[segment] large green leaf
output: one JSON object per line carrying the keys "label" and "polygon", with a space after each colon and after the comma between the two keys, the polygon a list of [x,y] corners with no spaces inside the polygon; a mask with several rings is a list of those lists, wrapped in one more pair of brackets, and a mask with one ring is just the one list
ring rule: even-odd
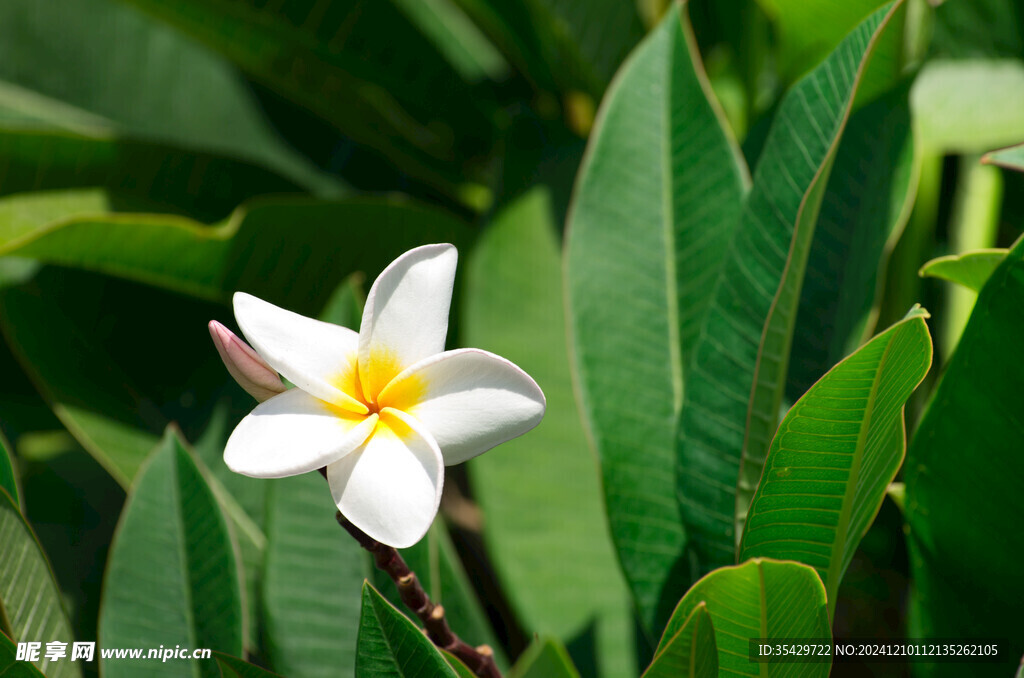
{"label": "large green leaf", "polygon": [[688,368],[685,398],[680,419],[677,474],[678,489],[690,550],[700,573],[733,561],[738,538],[734,516],[743,513],[758,478],[777,421],[788,365],[789,352],[806,261],[828,176],[862,74],[876,40],[900,6],[899,1],[876,12],[856,28],[825,61],[788,92],[774,120],[725,263],[711,292],[712,302]]}
{"label": "large green leaf", "polygon": [[[237,558],[226,521],[199,467],[170,430],[138,476],[125,506],[109,555],[99,625],[99,644],[105,648],[149,648],[166,647],[209,648],[235,655],[242,653],[244,615]],[[218,676],[215,662],[99,659],[104,675],[110,677],[136,675],[143,666],[148,676]]]}
{"label": "large green leaf", "polygon": [[949,255],[937,258],[927,262],[919,271],[920,276],[938,278],[959,284],[975,292],[980,292],[991,275],[1006,258],[1009,250],[1005,249],[988,249],[968,252],[958,255]]}
{"label": "large green leaf", "polygon": [[[108,211],[147,211],[186,214],[202,220],[224,219],[243,200],[266,193],[296,193],[295,185],[255,165],[201,152],[184,151],[160,145],[77,133],[45,130],[12,130],[0,128],[0,195],[56,189],[92,189],[80,192],[83,202],[79,204],[62,194],[32,194],[4,199],[1,234],[4,241],[20,236],[31,227],[37,210],[48,209],[49,220],[72,218],[83,212],[92,216]],[[84,202],[90,196],[95,202]]]}
{"label": "large green leaf", "polygon": [[[918,165],[912,137],[906,87],[902,87],[853,114],[841,140],[821,208],[809,256],[797,316],[786,386],[786,398],[792,403],[835,364],[873,335],[886,261],[909,216],[917,184]],[[745,515],[738,515],[738,525],[741,529]]]}
{"label": "large green leaf", "polygon": [[354,669],[361,585],[370,567],[365,551],[340,528],[334,518],[335,508],[325,481],[315,472],[300,476],[269,481],[266,524],[267,542],[262,587],[264,640],[270,666],[282,675],[315,678],[351,674]]}
{"label": "large green leaf", "polygon": [[441,678],[456,678],[456,674],[448,665],[439,651],[416,626],[396,609],[368,583],[364,583],[362,591],[362,610],[360,619],[355,674],[356,678],[415,677],[426,675]]}
{"label": "large green leaf", "polygon": [[[929,150],[940,153],[982,153],[1024,140],[1024,64],[1019,59],[987,60],[974,59],[962,61],[932,60],[923,67],[913,86],[911,101],[920,144]],[[1005,17],[996,23],[1006,22]],[[965,3],[949,2],[953,5]]]}
{"label": "large green leaf", "polygon": [[718,675],[718,653],[712,620],[705,604],[701,602],[691,612],[680,628],[669,638],[664,641],[660,650],[641,678],[713,678]]}
{"label": "large green leaf", "polygon": [[5,490],[14,502],[15,506],[19,506],[19,494],[17,484],[17,475],[15,471],[13,459],[11,452],[12,448],[6,438],[0,432],[0,489]]}
{"label": "large green leaf", "polygon": [[[561,288],[560,256],[550,198],[545,188],[534,188],[500,213],[478,242],[465,267],[462,344],[491,350],[515,362],[537,380],[548,401],[543,422],[526,436],[508,442],[470,462],[470,482],[487,524],[483,535],[499,577],[521,622],[529,632],[554,635],[566,642],[593,630],[593,647],[600,665],[589,672],[593,675],[618,676],[632,671],[632,616],[628,590],[616,561],[601,500],[600,477],[584,434],[575,403],[564,338],[564,311],[557,291]],[[565,568],[568,562],[587,563],[585,568]]]}
{"label": "large green leaf", "polygon": [[[179,217],[142,214],[79,214],[83,208],[76,202],[67,217],[56,220],[44,198],[41,213],[29,209],[38,199],[31,195],[7,202],[5,207],[20,218],[0,221],[0,252],[98,271],[159,286],[205,298],[226,301],[234,291],[242,289],[299,312],[312,313],[319,311],[338,284],[354,270],[375,273],[408,248],[426,242],[448,241],[460,246],[468,240],[468,230],[460,221],[442,211],[392,199],[356,199],[334,202],[304,200],[261,200],[239,208],[230,218],[212,227]],[[78,201],[83,193],[62,194],[62,199]],[[87,192],[84,199],[103,200]]]}
{"label": "large green leaf", "polygon": [[43,5],[32,0],[9,0],[0,7],[0,80],[17,85],[0,87],[0,108],[17,108],[44,122],[64,126],[67,120],[87,122],[91,127],[102,126],[116,133],[257,162],[314,190],[330,191],[333,181],[320,178],[310,164],[283,141],[266,118],[261,105],[243,78],[224,60],[183,35],[123,3],[106,0],[53,0]]}
{"label": "large green leaf", "polygon": [[683,388],[682,365],[692,349],[708,305],[707,288],[714,281],[727,248],[745,189],[745,168],[714,107],[688,24],[673,10],[626,63],[606,97],[577,182],[569,222],[567,269],[572,348],[583,410],[602,465],[605,494],[613,538],[645,624],[651,632],[659,628],[687,583],[679,577],[686,536],[680,522],[672,475],[676,418]]}
{"label": "large green leaf", "polygon": [[740,560],[760,556],[801,562],[817,569],[827,591],[830,613],[834,612],[839,585],[857,547],[878,512],[887,489],[901,465],[906,447],[903,406],[930,368],[932,348],[923,310],[915,308],[904,320],[877,336],[823,376],[790,410],[781,423],[770,448],[762,476],[748,514],[739,553]]}
{"label": "large green leaf", "polygon": [[718,652],[718,675],[767,676],[828,676],[831,663],[796,664],[792,663],[756,664],[749,661],[749,639],[754,638],[815,638],[828,639],[831,635],[826,605],[826,593],[814,569],[798,563],[757,558],[740,565],[717,569],[698,581],[680,601],[667,626],[656,655],[666,650],[677,633],[684,628],[695,609],[704,604],[711,618]]}
{"label": "large green leaf", "polygon": [[[1021,452],[1024,418],[1019,391],[1024,379],[1024,366],[1019,359],[1020,337],[1024,335],[1024,240],[1017,243],[984,285],[967,326],[911,442],[906,461],[906,512],[914,587],[911,608],[911,635],[923,637],[990,637],[1008,640],[1000,648],[1001,664],[971,667],[975,675],[1006,675],[1024,651],[1024,620],[1015,601],[1024,600],[1024,582],[1018,574],[1024,557],[1024,542],[1011,536],[1013,519],[1020,514],[1019,480],[1024,474],[1024,456]],[[922,675],[956,675],[956,665],[916,665]]]}
{"label": "large green leaf", "polygon": [[6,678],[46,678],[33,664],[17,659],[17,646],[0,630],[0,674]]}
{"label": "large green leaf", "polygon": [[384,153],[403,170],[441,189],[455,194],[466,160],[486,151],[493,127],[482,109],[483,97],[467,85],[435,46],[392,3],[352,0],[330,3],[300,0],[284,4],[228,0],[190,0],[170,4],[156,0],[130,0],[133,4],[173,24],[220,53],[257,80],[329,122],[352,139]]}
{"label": "large green leaf", "polygon": [[1018,171],[1024,172],[1024,144],[1014,146],[988,153],[982,159],[983,162]]}
{"label": "large green leaf", "polygon": [[579,674],[572,662],[564,646],[556,639],[549,637],[538,638],[525,650],[509,674],[509,678],[579,678]]}
{"label": "large green leaf", "polygon": [[[70,644],[73,640],[72,630],[62,603],[61,594],[42,548],[31,528],[6,490],[0,488],[0,544],[4,544],[0,556],[0,632],[20,642],[40,642],[44,650],[47,642],[56,641]],[[80,665],[66,660],[50,662],[42,651],[35,665],[41,670],[46,670],[50,678],[76,678],[81,676]]]}

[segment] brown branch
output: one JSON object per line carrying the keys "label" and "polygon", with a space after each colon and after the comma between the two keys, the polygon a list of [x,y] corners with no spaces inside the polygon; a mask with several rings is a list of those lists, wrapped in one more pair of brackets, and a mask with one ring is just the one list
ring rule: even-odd
{"label": "brown branch", "polygon": [[373,555],[377,567],[387,573],[397,586],[402,601],[422,622],[429,638],[435,645],[457,657],[480,678],[502,678],[495,663],[492,649],[487,644],[475,648],[462,641],[448,626],[443,606],[433,603],[424,590],[415,574],[409,568],[396,549],[374,540],[346,519],[339,510],[336,515],[337,522],[356,539],[359,544]]}

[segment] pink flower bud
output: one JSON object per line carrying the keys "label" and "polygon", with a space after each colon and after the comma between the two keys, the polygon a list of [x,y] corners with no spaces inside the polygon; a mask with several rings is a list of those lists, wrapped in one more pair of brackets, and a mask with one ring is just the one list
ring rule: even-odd
{"label": "pink flower bud", "polygon": [[208,327],[215,346],[229,373],[241,387],[258,401],[262,402],[286,390],[278,375],[256,351],[222,324],[216,321],[210,321]]}

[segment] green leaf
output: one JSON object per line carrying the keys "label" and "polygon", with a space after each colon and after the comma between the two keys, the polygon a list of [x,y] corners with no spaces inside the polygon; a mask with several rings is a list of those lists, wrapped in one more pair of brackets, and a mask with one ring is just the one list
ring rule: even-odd
{"label": "green leaf", "polygon": [[33,531],[6,490],[0,488],[0,542],[4,545],[0,557],[0,631],[21,642],[43,642],[39,660],[34,663],[40,670],[46,670],[51,678],[76,678],[81,676],[79,665],[66,660],[51,663],[45,656],[45,644],[52,641],[69,643],[73,641],[72,629],[64,608],[60,592],[47,559]]}
{"label": "green leaf", "polygon": [[454,0],[395,0],[395,4],[432,42],[466,81],[473,83],[484,79],[503,80],[509,76],[509,65],[498,50],[483,34],[480,30],[456,4]]}
{"label": "green leaf", "polygon": [[[507,665],[500,643],[475,592],[443,521],[435,521],[424,539],[413,546],[401,551],[402,556],[434,603],[443,605],[449,626],[465,641],[472,646],[489,645],[495,652],[496,663],[500,669]],[[373,581],[378,590],[399,608],[402,604],[399,592],[390,577],[378,568],[373,568]]]}
{"label": "green leaf", "polygon": [[[226,521],[199,467],[180,443],[174,431],[169,431],[136,479],[121,516],[108,560],[99,625],[99,644],[105,648],[147,648],[168,647],[209,648],[235,655],[242,653],[244,615],[237,559]],[[100,659],[101,670],[109,677],[136,675],[142,665],[150,675],[217,676],[214,662],[167,662]]]}
{"label": "green leaf", "polygon": [[[331,202],[304,200],[263,200],[241,207],[228,219],[213,228],[180,217],[142,214],[78,216],[53,222],[50,214],[38,215],[0,231],[0,254],[35,258],[46,262],[90,269],[225,303],[233,292],[240,288],[296,311],[310,314],[318,312],[339,283],[355,270],[375,273],[408,248],[422,243],[445,241],[464,246],[469,232],[464,224],[445,212],[397,200],[371,198]],[[10,210],[25,214],[24,202],[6,202]],[[78,199],[81,194],[70,194],[68,199]]]}
{"label": "green leaf", "polygon": [[945,280],[959,284],[975,292],[980,292],[992,274],[1005,259],[1009,251],[1005,248],[979,250],[958,255],[950,255],[939,257],[928,262],[920,269],[919,274],[923,277],[931,277]]}
{"label": "green leaf", "polygon": [[712,619],[704,602],[700,602],[690,613],[688,617],[672,637],[662,641],[662,648],[644,673],[642,678],[713,678],[718,675],[718,653]]}
{"label": "green leaf", "polygon": [[883,4],[883,0],[851,0],[839,3],[826,0],[757,0],[765,12],[771,17],[777,28],[779,47],[778,51],[779,69],[787,79],[794,79],[809,70],[835,49],[848,32]]}
{"label": "green leaf", "polygon": [[1024,138],[1024,63],[1017,59],[1005,60],[930,61],[923,67],[912,90],[911,101],[918,138],[922,147],[938,153],[983,153],[995,148],[1018,143]]}
{"label": "green leaf", "polygon": [[757,556],[799,561],[817,569],[827,592],[830,614],[834,612],[840,582],[863,535],[867,532],[906,453],[903,407],[931,366],[932,348],[924,311],[915,307],[904,320],[877,336],[823,376],[789,411],[775,435],[746,521],[739,553],[740,561]]}
{"label": "green leaf", "polygon": [[34,665],[28,662],[17,660],[17,646],[4,633],[0,631],[0,674],[6,678],[46,678]]}
{"label": "green leaf", "polygon": [[1014,170],[1024,172],[1024,144],[1019,145],[987,153],[982,159],[982,162],[999,166],[1005,168]]}
{"label": "green leaf", "polygon": [[281,674],[310,677],[348,675],[354,670],[360,601],[359,590],[370,568],[366,552],[335,522],[335,509],[327,484],[318,473],[269,481],[266,524],[267,542],[262,588],[264,639],[270,665]]}
{"label": "green leaf", "polygon": [[83,127],[185,148],[227,155],[261,165],[320,193],[340,190],[339,181],[324,178],[280,137],[264,114],[262,105],[246,82],[224,59],[124,3],[101,0],[53,0],[44,7],[30,0],[9,0],[0,7],[0,108],[18,109],[51,125],[82,131]]}
{"label": "green leaf", "polygon": [[[591,668],[590,675],[620,676],[634,670],[633,623],[629,594],[608,535],[598,471],[581,424],[574,397],[565,344],[565,315],[558,291],[562,284],[557,228],[548,190],[537,186],[499,213],[467,258],[463,290],[462,345],[485,348],[513,361],[536,379],[548,399],[545,417],[536,429],[468,462],[473,494],[481,506],[486,527],[482,534],[499,578],[521,623],[531,632],[557,636],[567,643],[592,631],[593,648],[599,666]],[[580,567],[566,567],[567,563],[586,563]]]}
{"label": "green leaf", "polygon": [[697,607],[704,604],[711,617],[717,646],[719,675],[735,674],[753,676],[829,676],[830,663],[801,664],[783,663],[754,665],[748,659],[750,638],[832,638],[826,607],[826,593],[814,569],[801,564],[757,558],[738,566],[723,567],[712,572],[697,582],[680,601],[667,626],[656,654],[663,653]]}
{"label": "green leaf", "polygon": [[484,105],[485,97],[468,86],[439,51],[391,2],[362,3],[351,0],[329,4],[306,0],[280,5],[247,0],[191,0],[170,4],[154,0],[130,0],[135,5],[172,24],[218,52],[277,93],[326,120],[349,137],[384,154],[402,170],[442,190],[455,194],[467,159],[486,152],[493,128]]}
{"label": "green leaf", "polygon": [[686,536],[681,524],[670,470],[674,463],[675,422],[682,393],[682,367],[695,342],[709,302],[705,291],[714,280],[727,248],[745,191],[746,170],[715,109],[688,23],[673,9],[627,61],[605,99],[578,178],[569,219],[567,266],[571,343],[584,414],[602,465],[605,495],[613,539],[645,625],[652,632],[658,630],[687,583],[679,576]]}
{"label": "green leaf", "polygon": [[525,650],[516,664],[509,672],[508,678],[579,678],[579,674],[572,662],[567,651],[559,641],[550,637],[543,637],[536,640]]}
{"label": "green leaf", "polygon": [[[999,648],[1003,663],[985,666],[995,675],[1007,675],[1024,651],[1024,621],[1015,602],[1024,599],[1024,582],[1018,574],[1024,556],[1024,541],[1007,537],[1011,518],[1020,514],[1019,480],[1024,474],[1024,456],[1021,452],[1024,418],[1020,404],[1020,384],[1024,382],[1024,364],[1020,360],[1020,337],[1024,335],[1024,243],[1022,239],[1009,252],[981,290],[970,319],[911,441],[904,472],[912,581],[910,635],[925,637],[997,637],[1009,640]],[[922,668],[922,675],[954,675],[955,666],[934,665]]]}
{"label": "green leaf", "polygon": [[827,180],[856,91],[874,44],[901,5],[898,1],[882,9],[860,24],[821,65],[797,84],[784,98],[768,137],[723,268],[713,288],[711,305],[687,372],[687,382],[679,429],[677,475],[679,495],[691,552],[700,573],[734,561],[738,537],[734,517],[744,512],[758,478],[778,417],[788,365],[789,352],[805,266]]}
{"label": "green leaf", "polygon": [[458,678],[478,678],[475,673],[471,670],[459,659],[454,655],[444,650],[441,650],[442,655],[449,666],[455,673]]}
{"label": "green leaf", "polygon": [[615,0],[455,0],[484,31],[514,65],[538,87],[565,93],[576,90],[599,97],[625,56],[643,35],[643,25],[633,3]]}
{"label": "green leaf", "polygon": [[367,581],[362,588],[362,608],[359,630],[355,674],[356,678],[411,677],[424,675],[457,678],[438,650],[416,626],[385,599]]}
{"label": "green leaf", "polygon": [[212,654],[220,669],[222,678],[283,678],[278,674],[267,670],[249,663],[239,658],[220,652],[213,652]]}
{"label": "green leaf", "polygon": [[155,144],[70,133],[39,130],[5,130],[0,127],[0,195],[59,189],[79,189],[72,193],[30,193],[0,200],[0,237],[4,243],[27,236],[43,222],[66,220],[84,213],[91,216],[110,211],[141,211],[183,213],[201,220],[223,219],[243,200],[266,193],[284,194],[298,192],[294,184],[254,165],[207,153],[179,150]]}
{"label": "green leaf", "polygon": [[[844,132],[821,206],[801,291],[786,386],[786,399],[792,403],[830,368],[869,339],[874,332],[882,290],[885,267],[893,247],[901,235],[913,207],[920,165],[914,150],[906,88],[902,86],[883,98],[853,113]],[[745,514],[737,515],[740,530]]]}
{"label": "green leaf", "polygon": [[20,506],[19,494],[17,484],[17,475],[15,471],[11,445],[4,436],[0,432],[0,489],[5,490],[12,499],[16,507]]}

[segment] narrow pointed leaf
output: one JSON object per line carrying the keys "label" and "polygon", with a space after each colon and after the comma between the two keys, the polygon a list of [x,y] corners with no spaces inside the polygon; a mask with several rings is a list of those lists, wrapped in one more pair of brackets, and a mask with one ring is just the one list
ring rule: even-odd
{"label": "narrow pointed leaf", "polygon": [[708,302],[707,291],[723,259],[745,190],[746,170],[715,108],[687,20],[673,9],[625,63],[605,99],[578,178],[569,219],[567,278],[574,364],[586,421],[601,460],[608,513],[614,542],[646,627],[658,629],[685,586],[679,570],[686,538],[680,519],[672,478],[676,418],[683,388],[682,364],[695,342]]}
{"label": "narrow pointed leaf", "polygon": [[[923,637],[991,636],[1009,640],[999,649],[1006,662],[991,667],[992,675],[1008,675],[1024,649],[1024,622],[1017,601],[1024,599],[1024,582],[1018,574],[1024,558],[1024,541],[1009,537],[1021,506],[1019,482],[1024,473],[1021,441],[1024,437],[1024,413],[1019,389],[1024,380],[1024,367],[1020,360],[1020,342],[1024,332],[1024,240],[1017,242],[982,288],[968,323],[912,439],[907,456],[905,476],[911,571],[914,583],[911,601],[911,634]],[[927,675],[955,675],[955,668],[933,665]]]}
{"label": "narrow pointed leaf", "polygon": [[12,499],[15,505],[20,507],[19,494],[17,484],[17,475],[15,471],[11,445],[4,436],[0,432],[0,489],[5,490]]}
{"label": "narrow pointed leaf", "polygon": [[354,669],[360,604],[359,588],[371,568],[363,549],[340,528],[334,517],[335,509],[327,484],[319,474],[305,474],[268,482],[265,562],[262,585],[264,640],[270,667],[286,676],[331,677],[341,674],[350,675]]}
{"label": "narrow pointed leaf", "polygon": [[17,645],[0,630],[0,676],[7,678],[47,678],[31,663],[17,659]]}
{"label": "narrow pointed leaf", "polygon": [[554,638],[548,637],[543,637],[535,640],[524,652],[517,663],[509,672],[509,678],[579,678],[580,674],[575,667],[564,646]]}
{"label": "narrow pointed leaf", "polygon": [[936,258],[928,262],[920,269],[919,276],[938,278],[959,284],[975,292],[980,292],[991,275],[1005,259],[1009,250],[1005,249],[993,249],[969,252],[959,255],[950,255]]}
{"label": "narrow pointed leaf", "polygon": [[744,512],[758,477],[778,416],[788,364],[789,351],[806,260],[829,173],[859,82],[874,44],[901,4],[897,2],[877,11],[857,27],[824,62],[793,87],[783,101],[772,126],[724,266],[716,281],[710,309],[688,369],[686,392],[680,420],[677,474],[679,497],[692,553],[700,573],[734,561],[737,542],[735,515]]}
{"label": "narrow pointed leaf", "polygon": [[[0,544],[4,545],[0,553],[0,632],[20,642],[39,642],[45,644],[52,641],[71,643],[73,639],[72,629],[63,605],[61,594],[43,550],[31,528],[6,490],[0,489]],[[51,678],[76,678],[81,676],[79,665],[66,661],[49,662],[41,651],[40,658],[35,664],[38,669],[45,670]]]}
{"label": "narrow pointed leaf", "polygon": [[906,446],[903,410],[905,402],[924,377],[931,364],[931,343],[923,310],[915,309],[902,321],[882,333],[833,368],[796,403],[782,421],[769,450],[764,472],[750,507],[740,548],[740,561],[757,556],[798,561],[816,568],[826,588],[831,613],[834,608],[841,580],[861,539],[879,510],[887,488],[902,463]]}
{"label": "narrow pointed leaf", "polygon": [[[96,271],[165,288],[202,298],[226,302],[239,288],[300,313],[318,313],[337,285],[355,270],[375,274],[406,249],[429,242],[450,242],[460,247],[470,239],[466,225],[442,211],[395,200],[369,198],[339,201],[289,200],[263,200],[239,207],[229,218],[213,226],[170,215],[102,214],[104,194],[60,193],[53,215],[48,209],[33,211],[39,200],[19,195],[0,202],[0,255],[12,255]],[[88,216],[76,207],[68,214],[61,203],[84,198],[97,201]]]}
{"label": "narrow pointed leaf", "polygon": [[[913,206],[919,169],[912,136],[907,87],[903,86],[853,114],[844,132],[821,206],[801,291],[786,386],[786,400],[794,402],[830,368],[873,336],[888,257],[902,233]],[[740,530],[745,514],[737,515]]]}
{"label": "narrow pointed leaf", "polygon": [[[237,656],[242,653],[244,618],[237,560],[226,521],[202,473],[172,431],[167,434],[137,478],[124,509],[111,549],[105,576],[98,638],[100,647],[147,648],[168,647],[209,648]],[[214,660],[180,660],[175,662],[99,659],[103,673],[109,678],[137,675],[139,669],[153,675],[202,677],[219,675]]]}
{"label": "narrow pointed leaf", "polygon": [[368,584],[364,582],[355,672],[356,678],[382,678],[386,677],[411,678],[425,675],[440,678],[456,678],[456,674],[445,661],[439,651],[416,626]]}
{"label": "narrow pointed leaf", "polygon": [[[591,627],[594,634],[594,654],[599,665],[593,675],[619,676],[632,670],[635,665],[632,635],[634,627],[630,593],[617,562],[602,501],[599,470],[585,436],[574,397],[565,344],[565,314],[557,291],[561,286],[561,264],[554,210],[547,189],[535,188],[500,212],[466,258],[462,322],[462,344],[490,350],[515,362],[537,380],[547,399],[546,416],[534,431],[469,461],[470,481],[486,525],[483,534],[497,574],[521,623],[530,631],[570,641]],[[587,563],[586,567],[566,568],[565,563]]]}
{"label": "narrow pointed leaf", "polygon": [[690,613],[683,625],[669,638],[661,644],[661,648],[648,668],[641,678],[715,678],[718,674],[718,653],[712,620],[705,603],[701,602]]}
{"label": "narrow pointed leaf", "polygon": [[718,653],[718,675],[771,676],[828,676],[831,663],[799,664],[786,663],[754,664],[749,661],[749,638],[831,638],[824,588],[816,572],[803,564],[757,558],[740,565],[717,569],[698,581],[680,601],[669,622],[656,653],[656,657],[666,650],[677,632],[682,629],[696,608],[704,604],[712,620]]}
{"label": "narrow pointed leaf", "polygon": [[[282,195],[299,193],[298,185],[257,166],[221,155],[126,139],[114,139],[103,133],[76,133],[43,129],[11,130],[0,127],[0,194],[6,198],[0,202],[0,240],[5,244],[28,235],[42,218],[52,221],[63,221],[82,213],[92,216],[108,211],[188,214],[199,220],[223,219],[244,200],[268,193]],[[38,191],[68,191],[78,189],[77,193],[58,194],[34,193]],[[75,203],[76,198],[90,199],[95,202]]]}
{"label": "narrow pointed leaf", "polygon": [[983,157],[982,162],[995,165],[1020,172],[1024,172],[1024,144],[1019,145],[988,153]]}

